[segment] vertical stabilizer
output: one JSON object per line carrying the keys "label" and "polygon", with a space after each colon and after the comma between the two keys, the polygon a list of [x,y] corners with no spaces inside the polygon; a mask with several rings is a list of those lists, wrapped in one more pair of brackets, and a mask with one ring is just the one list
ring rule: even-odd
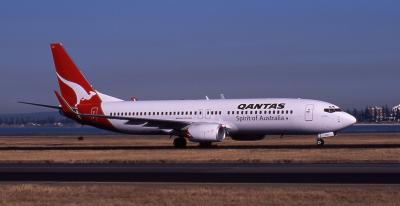
{"label": "vertical stabilizer", "polygon": [[71,107],[78,107],[78,105],[83,103],[94,104],[99,104],[101,101],[96,91],[86,79],[79,69],[72,60],[67,53],[63,47],[61,43],[52,43],[51,46],[52,53],[59,85],[61,91],[61,95],[67,102]]}

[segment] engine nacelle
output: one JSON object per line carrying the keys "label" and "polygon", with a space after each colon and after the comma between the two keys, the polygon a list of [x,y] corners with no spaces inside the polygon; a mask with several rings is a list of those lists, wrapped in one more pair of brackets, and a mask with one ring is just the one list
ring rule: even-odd
{"label": "engine nacelle", "polygon": [[199,142],[219,142],[225,139],[226,135],[226,133],[225,129],[222,125],[209,123],[210,124],[196,124],[192,125],[187,129],[187,133],[190,141]]}

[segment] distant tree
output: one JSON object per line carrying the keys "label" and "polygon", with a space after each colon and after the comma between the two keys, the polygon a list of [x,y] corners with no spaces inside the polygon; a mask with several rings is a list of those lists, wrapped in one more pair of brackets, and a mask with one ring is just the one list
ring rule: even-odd
{"label": "distant tree", "polygon": [[374,121],[372,117],[372,113],[371,115],[368,108],[368,106],[367,106],[364,111],[364,118],[365,116],[364,121],[368,121],[369,122]]}
{"label": "distant tree", "polygon": [[352,108],[354,109],[349,113],[352,114],[359,122],[361,119],[360,114],[358,110],[356,108]]}

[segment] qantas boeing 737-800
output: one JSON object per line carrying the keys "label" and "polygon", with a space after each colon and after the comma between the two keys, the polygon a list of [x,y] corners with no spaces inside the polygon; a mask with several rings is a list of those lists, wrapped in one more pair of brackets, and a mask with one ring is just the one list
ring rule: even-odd
{"label": "qantas boeing 737-800", "polygon": [[304,99],[274,98],[247,99],[183,100],[148,101],[126,101],[101,93],[93,88],[66,52],[61,43],[53,43],[51,47],[61,94],[54,91],[60,105],[56,106],[26,102],[22,103],[57,109],[64,115],[80,123],[117,132],[132,134],[161,134],[175,137],[173,143],[175,147],[181,148],[186,146],[187,140],[198,143],[202,146],[209,146],[213,142],[221,142],[228,136],[235,140],[258,140],[269,134],[280,135],[312,134],[316,136],[318,146],[324,144],[323,138],[333,136],[340,130],[354,124],[356,120],[353,116],[343,111],[335,105],[323,101]]}

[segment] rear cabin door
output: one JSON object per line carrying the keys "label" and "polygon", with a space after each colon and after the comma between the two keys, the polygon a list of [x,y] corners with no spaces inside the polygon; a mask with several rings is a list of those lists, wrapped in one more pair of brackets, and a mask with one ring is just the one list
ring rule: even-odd
{"label": "rear cabin door", "polygon": [[[99,108],[97,107],[92,107],[91,110],[91,114],[93,115],[97,115],[98,113]],[[97,117],[92,117],[92,120],[97,120]]]}
{"label": "rear cabin door", "polygon": [[314,105],[310,104],[308,105],[306,105],[305,110],[305,121],[313,121],[313,115]]}

